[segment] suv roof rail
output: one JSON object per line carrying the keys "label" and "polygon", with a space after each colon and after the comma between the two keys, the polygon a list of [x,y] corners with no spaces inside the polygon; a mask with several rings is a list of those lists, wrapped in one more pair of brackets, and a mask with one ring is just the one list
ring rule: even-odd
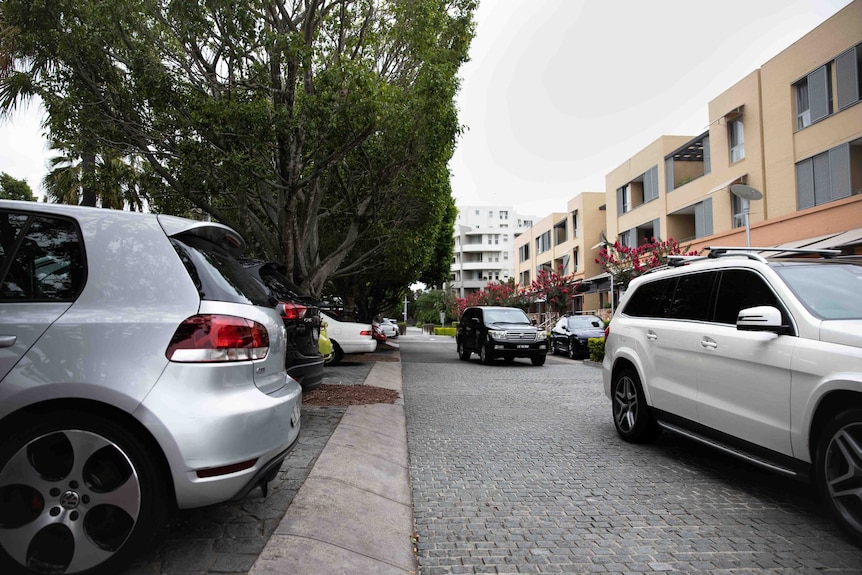
{"label": "suv roof rail", "polygon": [[713,258],[736,255],[743,256],[765,262],[765,258],[756,252],[790,253],[804,255],[817,255],[827,258],[833,257],[841,255],[841,251],[833,249],[788,248],[776,247],[750,247],[728,246],[710,246],[704,249],[709,251],[708,257]]}

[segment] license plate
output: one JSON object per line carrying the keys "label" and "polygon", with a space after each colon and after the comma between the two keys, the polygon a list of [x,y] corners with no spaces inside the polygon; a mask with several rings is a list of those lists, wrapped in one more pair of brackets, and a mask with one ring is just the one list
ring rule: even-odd
{"label": "license plate", "polygon": [[529,349],[530,347],[529,345],[525,344],[520,344],[516,346],[518,347],[516,348],[521,349]]}

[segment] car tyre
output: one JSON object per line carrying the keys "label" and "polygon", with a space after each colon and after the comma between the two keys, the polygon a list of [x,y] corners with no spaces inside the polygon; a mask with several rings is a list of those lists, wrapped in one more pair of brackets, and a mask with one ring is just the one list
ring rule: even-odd
{"label": "car tyre", "polygon": [[574,341],[575,340],[569,339],[567,348],[568,346],[567,354],[570,359],[577,359],[578,355]]}
{"label": "car tyre", "polygon": [[457,349],[458,355],[460,360],[464,361],[468,361],[472,353],[464,347],[463,341],[459,339],[457,342]]}
{"label": "car tyre", "polygon": [[626,441],[634,443],[642,443],[651,441],[659,435],[660,429],[649,407],[646,403],[645,397],[639,377],[633,368],[625,368],[614,374],[611,387],[612,393],[612,409],[614,424],[619,435]]}
{"label": "car tyre", "polygon": [[75,410],[41,414],[16,421],[4,431],[5,437],[0,454],[0,573],[77,573],[89,575],[117,573],[137,554],[150,548],[166,523],[169,493],[157,463],[160,457],[126,427],[104,416]]}
{"label": "car tyre", "polygon": [[541,366],[545,364],[546,359],[546,355],[542,355],[538,356],[534,356],[530,358],[533,366]]}
{"label": "car tyre", "polygon": [[493,354],[490,349],[490,342],[486,342],[479,346],[479,353],[480,361],[485,364],[489,364],[493,363]]}
{"label": "car tyre", "polygon": [[334,366],[341,362],[344,357],[344,353],[336,341],[332,340],[333,349],[328,360],[323,364],[326,366]]}
{"label": "car tyre", "polygon": [[814,476],[822,498],[845,533],[858,544],[862,544],[862,409],[856,408],[842,412],[830,420],[818,438],[815,460]]}

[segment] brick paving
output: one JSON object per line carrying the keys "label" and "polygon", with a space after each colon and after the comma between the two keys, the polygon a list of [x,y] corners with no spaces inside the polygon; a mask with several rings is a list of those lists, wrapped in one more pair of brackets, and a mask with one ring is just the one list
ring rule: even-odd
{"label": "brick paving", "polygon": [[810,487],[767,473],[667,433],[654,445],[636,446],[620,441],[610,419],[610,403],[602,393],[600,369],[560,358],[550,358],[542,369],[525,362],[489,366],[456,360],[453,344],[450,363],[411,363],[409,345],[401,347],[420,575],[491,573],[577,573],[862,574],[862,551],[843,538]]}

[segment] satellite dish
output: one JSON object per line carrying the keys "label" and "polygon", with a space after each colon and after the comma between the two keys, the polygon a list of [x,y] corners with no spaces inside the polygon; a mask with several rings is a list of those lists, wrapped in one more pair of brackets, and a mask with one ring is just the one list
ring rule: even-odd
{"label": "satellite dish", "polygon": [[730,185],[730,192],[738,197],[749,200],[760,200],[763,196],[761,192],[754,188],[746,185],[738,184]]}

